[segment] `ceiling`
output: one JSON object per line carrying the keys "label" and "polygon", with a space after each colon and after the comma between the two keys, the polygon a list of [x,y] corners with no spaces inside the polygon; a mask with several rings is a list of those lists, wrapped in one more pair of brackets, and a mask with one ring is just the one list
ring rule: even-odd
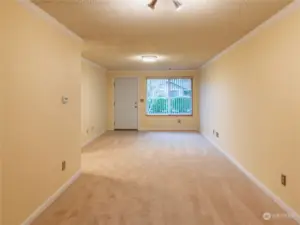
{"label": "ceiling", "polygon": [[[111,70],[154,70],[177,69],[195,69],[208,60],[236,41],[291,2],[293,0],[181,0],[183,7],[177,12],[171,0],[159,0],[154,12],[147,7],[149,0],[33,0],[34,3],[47,12],[80,36],[86,41],[83,56]],[[157,63],[145,63],[141,61],[141,55],[156,55],[160,58]]]}

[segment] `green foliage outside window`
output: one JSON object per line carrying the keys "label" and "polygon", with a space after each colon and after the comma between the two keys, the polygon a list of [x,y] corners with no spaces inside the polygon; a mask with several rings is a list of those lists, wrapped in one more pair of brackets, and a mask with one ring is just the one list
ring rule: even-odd
{"label": "green foliage outside window", "polygon": [[149,99],[148,98],[147,107],[148,105],[148,110],[147,110],[149,114],[191,114],[192,112],[192,99],[189,97],[178,97],[170,98],[170,109],[169,106],[169,101],[167,98],[159,97],[161,98]]}

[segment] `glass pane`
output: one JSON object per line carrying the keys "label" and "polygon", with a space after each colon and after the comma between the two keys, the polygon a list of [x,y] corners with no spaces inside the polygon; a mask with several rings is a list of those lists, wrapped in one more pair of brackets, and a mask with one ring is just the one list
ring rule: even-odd
{"label": "glass pane", "polygon": [[169,87],[170,107],[170,114],[175,115],[192,115],[192,80],[190,79],[169,79]]}
{"label": "glass pane", "polygon": [[182,78],[178,79],[172,78],[174,79],[147,79],[147,114],[150,115],[192,115],[192,80],[187,78]]}
{"label": "glass pane", "polygon": [[167,115],[169,110],[168,107],[169,106],[168,101],[168,80],[166,79],[147,79],[147,114],[150,115]]}

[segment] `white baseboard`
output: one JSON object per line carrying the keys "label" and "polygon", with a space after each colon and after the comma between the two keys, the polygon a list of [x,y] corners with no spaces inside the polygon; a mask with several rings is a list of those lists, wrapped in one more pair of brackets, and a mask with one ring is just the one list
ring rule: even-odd
{"label": "white baseboard", "polygon": [[81,171],[79,170],[65,183],[51,196],[41,205],[20,225],[29,225],[44,211],[64,192],[65,192],[68,187],[78,179],[81,173]]}
{"label": "white baseboard", "polygon": [[101,133],[96,135],[89,140],[87,141],[83,144],[82,145],[81,147],[83,148],[88,145],[94,141],[106,132],[104,131],[102,132]]}
{"label": "white baseboard", "polygon": [[300,224],[300,215],[292,208],[276,195],[267,187],[252,174],[241,165],[237,160],[224,150],[209,137],[203,134],[201,135],[204,137],[215,147],[222,153],[223,153],[226,158],[230,161],[253,182],[268,196],[277,204],[290,216],[299,224]]}

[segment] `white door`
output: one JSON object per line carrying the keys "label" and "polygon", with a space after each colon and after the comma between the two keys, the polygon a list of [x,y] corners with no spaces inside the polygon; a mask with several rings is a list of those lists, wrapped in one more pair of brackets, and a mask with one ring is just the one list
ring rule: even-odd
{"label": "white door", "polygon": [[138,129],[138,78],[115,78],[114,98],[114,102],[115,106],[114,107],[114,111],[115,129]]}

